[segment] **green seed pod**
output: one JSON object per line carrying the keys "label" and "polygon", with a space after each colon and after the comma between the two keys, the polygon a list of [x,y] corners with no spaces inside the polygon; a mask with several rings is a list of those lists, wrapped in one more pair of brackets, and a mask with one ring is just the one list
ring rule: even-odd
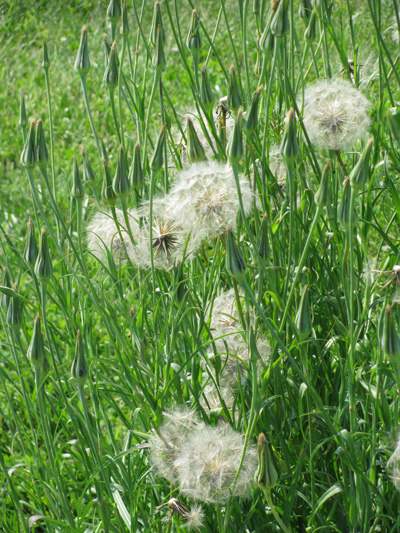
{"label": "green seed pod", "polygon": [[40,118],[37,122],[36,139],[36,153],[37,161],[39,168],[43,169],[47,167],[48,159],[48,153],[46,143],[43,126],[43,122]]}
{"label": "green seed pod", "polygon": [[27,351],[27,357],[31,362],[35,370],[39,369],[42,366],[45,356],[43,337],[41,329],[41,321],[39,313],[35,319],[34,325],[33,332],[30,344]]}
{"label": "green seed pod", "polygon": [[34,168],[37,163],[36,156],[36,121],[31,121],[29,133],[26,139],[24,147],[21,156],[20,160],[22,165],[26,168]]}
{"label": "green seed pod", "polygon": [[132,187],[136,190],[140,191],[142,188],[144,180],[143,170],[142,168],[141,161],[140,146],[138,142],[135,144],[134,151],[133,160],[130,168],[129,175],[129,182]]}
{"label": "green seed pod", "polygon": [[128,10],[126,1],[124,1],[122,8],[122,21],[121,34],[123,37],[127,37],[130,33],[129,29],[128,16]]}
{"label": "green seed pod", "polygon": [[368,179],[369,173],[369,162],[373,145],[373,138],[370,138],[365,146],[360,158],[351,172],[349,177],[351,186],[357,189],[362,188]]}
{"label": "green seed pod", "polygon": [[117,53],[116,42],[114,41],[111,47],[110,53],[107,65],[103,79],[104,82],[110,91],[113,91],[118,85],[118,57]]}
{"label": "green seed pod", "polygon": [[166,139],[166,123],[162,127],[161,131],[157,140],[156,145],[154,149],[153,155],[150,162],[150,168],[153,173],[157,172],[162,168],[164,160],[164,150]]}
{"label": "green seed pod", "polygon": [[272,19],[271,24],[271,30],[275,37],[280,38],[289,32],[288,4],[288,0],[280,0],[279,4]]}
{"label": "green seed pod", "polygon": [[231,163],[238,163],[242,157],[243,153],[243,137],[242,128],[243,118],[242,111],[243,110],[239,109],[235,122],[234,126],[231,132],[229,140],[227,145],[226,152],[228,158]]}
{"label": "green seed pod", "polygon": [[214,102],[214,97],[212,89],[208,77],[206,64],[201,67],[200,93],[200,101],[209,112],[212,107]]}
{"label": "green seed pod", "polygon": [[268,218],[267,213],[264,213],[263,218],[260,229],[258,240],[258,251],[260,258],[264,261],[268,261],[271,254],[271,249],[269,244],[268,229]]}
{"label": "green seed pod", "polygon": [[117,199],[115,193],[113,189],[113,185],[111,175],[109,170],[107,161],[103,159],[103,179],[101,195],[103,201],[111,207],[114,207]]}
{"label": "green seed pod", "polygon": [[46,231],[42,230],[40,241],[40,245],[39,252],[35,265],[34,271],[39,280],[43,283],[47,283],[53,273],[53,268],[51,260]]}
{"label": "green seed pod", "polygon": [[157,26],[157,32],[155,52],[153,58],[153,65],[160,74],[164,68],[166,62],[164,52],[164,40],[162,36],[162,31],[161,26]]}
{"label": "green seed pod", "polygon": [[312,12],[308,25],[304,33],[304,38],[305,36],[306,41],[311,42],[315,40],[316,36],[316,26],[318,13],[316,9],[315,8]]}
{"label": "green seed pod", "polygon": [[258,109],[260,97],[261,93],[263,89],[263,86],[259,86],[253,94],[249,110],[246,116],[246,122],[244,127],[246,134],[251,134],[257,130],[258,124]]}
{"label": "green seed pod", "polygon": [[280,148],[280,152],[282,156],[285,160],[287,164],[292,164],[296,158],[298,154],[299,150],[296,132],[296,119],[294,110],[291,107],[286,116],[285,121],[285,126],[281,144]]}
{"label": "green seed pod", "polygon": [[274,465],[273,457],[269,448],[267,440],[264,434],[260,433],[258,440],[258,466],[254,478],[255,482],[264,490],[269,490],[276,486],[278,479],[278,475]]}
{"label": "green seed pod", "polygon": [[86,25],[82,29],[80,43],[75,63],[75,69],[81,78],[86,77],[89,71],[90,67],[90,63],[88,50],[87,31]]}
{"label": "green seed pod", "polygon": [[[2,292],[1,295],[0,302],[1,306],[5,313],[7,313],[10,300],[10,296],[4,292]],[[11,283],[11,279],[8,271],[7,268],[2,269],[4,273],[3,280],[3,287],[6,287],[11,289],[12,285]]]}
{"label": "green seed pod", "polygon": [[198,57],[200,53],[201,45],[200,29],[199,22],[199,18],[196,10],[194,9],[192,13],[191,21],[188,35],[187,37],[186,44],[191,53],[193,57]]}
{"label": "green seed pod", "polygon": [[22,128],[26,128],[27,124],[28,126],[28,121],[26,111],[25,102],[25,98],[23,97],[21,97],[20,104],[20,119],[19,123],[21,127]]}
{"label": "green seed pod", "polygon": [[[338,219],[340,223],[345,229],[349,229],[350,219],[351,196],[351,192],[350,181],[348,177],[344,180],[343,187],[343,192],[338,208]],[[356,210],[354,207],[353,220],[354,225],[358,219],[358,215]]]}
{"label": "green seed pod", "polygon": [[229,80],[227,104],[229,108],[235,111],[242,105],[242,99],[236,77],[235,71],[235,67],[232,65],[229,70]]}
{"label": "green seed pod", "polygon": [[187,154],[188,160],[192,163],[200,162],[206,160],[205,151],[199,139],[196,131],[192,121],[190,117],[186,117],[186,124],[187,146]]}
{"label": "green seed pod", "polygon": [[91,165],[86,152],[84,148],[82,148],[82,154],[83,174],[83,178],[84,182],[92,182],[96,181],[97,177],[97,176]]}
{"label": "green seed pod", "polygon": [[154,6],[153,16],[152,21],[150,36],[150,41],[154,47],[156,47],[157,39],[157,29],[160,25],[161,32],[160,36],[163,42],[165,42],[165,33],[162,21],[160,2],[157,1]]}
{"label": "green seed pod", "polygon": [[38,255],[38,247],[36,239],[35,230],[33,220],[29,217],[28,226],[28,231],[25,249],[24,252],[24,261],[30,268],[34,268]]}
{"label": "green seed pod", "polygon": [[81,199],[85,196],[85,191],[81,178],[78,163],[76,158],[74,158],[73,163],[73,185],[71,191],[71,196],[77,199]]}
{"label": "green seed pod", "polygon": [[300,338],[304,339],[308,338],[312,330],[312,322],[310,310],[309,301],[308,285],[306,284],[302,289],[299,307],[295,319],[295,325],[298,331]]}
{"label": "green seed pod", "polygon": [[113,189],[116,196],[121,199],[126,198],[129,194],[130,188],[126,166],[125,157],[122,146],[118,150],[118,158],[116,171],[113,182]]}
{"label": "green seed pod", "polygon": [[381,347],[384,353],[388,356],[391,361],[398,364],[400,356],[400,341],[396,326],[394,322],[390,305],[386,305],[385,312],[383,323],[383,329],[381,341]]}
{"label": "green seed pod", "polygon": [[330,192],[329,187],[329,172],[331,163],[330,159],[324,169],[321,180],[318,190],[315,195],[315,200],[316,204],[320,206],[324,206],[328,204]]}
{"label": "green seed pod", "polygon": [[50,66],[50,62],[48,52],[47,44],[45,40],[43,40],[43,55],[42,68],[43,66],[44,70],[48,70]]}
{"label": "green seed pod", "polygon": [[[400,140],[400,107],[398,106],[396,107],[391,107],[386,110],[384,115],[386,124],[388,128],[393,139]],[[20,123],[22,126],[21,122]]]}
{"label": "green seed pod", "polygon": [[77,337],[75,356],[72,366],[71,371],[72,376],[75,380],[78,385],[82,386],[88,378],[89,374],[89,370],[86,361],[84,351],[84,347],[82,338],[80,330],[78,330]]}
{"label": "green seed pod", "polygon": [[18,290],[16,282],[12,287],[16,295],[12,297],[10,297],[9,302],[7,313],[7,322],[10,326],[14,328],[18,328],[22,323],[22,302],[17,294]]}
{"label": "green seed pod", "polygon": [[236,242],[236,239],[233,233],[230,229],[227,229],[225,233],[226,261],[226,268],[228,272],[234,279],[240,283],[246,276],[246,264]]}
{"label": "green seed pod", "polygon": [[122,11],[121,10],[121,5],[120,0],[110,0],[110,2],[107,9],[107,15],[108,19],[111,23],[115,22],[115,23],[119,21],[121,18]]}

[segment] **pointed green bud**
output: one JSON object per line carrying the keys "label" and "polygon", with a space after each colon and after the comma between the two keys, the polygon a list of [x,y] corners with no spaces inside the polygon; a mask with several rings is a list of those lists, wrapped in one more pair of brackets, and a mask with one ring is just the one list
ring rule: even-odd
{"label": "pointed green bud", "polygon": [[296,158],[298,154],[299,150],[296,132],[296,119],[294,111],[292,107],[288,112],[285,119],[285,126],[281,144],[280,148],[280,152],[282,156],[285,160],[287,164],[292,164]]}
{"label": "pointed green bud", "polygon": [[22,165],[27,168],[34,168],[37,162],[36,157],[36,121],[31,121],[29,133],[25,141],[25,144],[21,156],[20,160]]}
{"label": "pointed green bud", "polygon": [[200,29],[199,22],[199,18],[196,10],[194,9],[192,12],[191,21],[189,30],[186,42],[186,44],[191,53],[193,57],[197,56],[198,57],[200,53],[201,45]]}
{"label": "pointed green bud", "polygon": [[268,218],[267,213],[264,213],[263,218],[260,229],[258,240],[258,252],[260,256],[263,261],[268,261],[271,254],[271,249],[269,244],[268,229]]}
{"label": "pointed green bud", "polygon": [[129,29],[128,16],[128,10],[126,1],[124,1],[122,8],[122,21],[121,34],[123,37],[127,37],[130,33]]}
{"label": "pointed green bud", "polygon": [[226,255],[226,268],[228,272],[234,279],[240,283],[246,276],[246,264],[242,255],[237,245],[235,236],[231,230],[227,229],[224,235],[225,239]]}
{"label": "pointed green bud", "polygon": [[73,183],[71,191],[71,196],[77,199],[81,199],[85,196],[85,191],[81,178],[78,163],[76,158],[74,158],[73,163]]}
{"label": "pointed green bud", "polygon": [[[0,301],[1,306],[5,313],[7,313],[10,300],[10,295],[2,291]],[[3,280],[3,287],[6,287],[11,289],[12,285],[11,283],[11,279],[8,271],[7,268],[2,269],[4,273]]]}
{"label": "pointed green bud", "polygon": [[26,112],[25,99],[24,97],[21,97],[20,104],[20,119],[19,123],[21,127],[22,128],[26,128],[27,124],[28,126],[28,121]]}
{"label": "pointed green bud", "polygon": [[24,252],[24,261],[30,268],[34,268],[38,255],[38,247],[36,239],[35,230],[33,220],[29,217],[28,226],[28,231],[25,249]]}
{"label": "pointed green bud", "polygon": [[165,42],[165,33],[162,21],[160,1],[156,1],[154,7],[152,22],[150,36],[150,40],[153,46],[156,47],[157,39],[157,29],[160,25],[161,32],[160,36],[163,42]]}
{"label": "pointed green bud", "polygon": [[[388,128],[393,139],[400,140],[400,107],[398,106],[396,107],[391,107],[386,110],[384,115],[386,124]],[[20,123],[22,126],[21,122]]]}
{"label": "pointed green bud", "polygon": [[48,159],[48,152],[46,144],[45,136],[44,134],[43,123],[41,119],[37,120],[36,141],[36,154],[38,166],[43,169],[47,167]]}
{"label": "pointed green bud", "polygon": [[121,5],[120,0],[110,0],[110,2],[107,9],[107,16],[109,21],[112,22],[118,22],[121,18],[122,11],[121,10]]}
{"label": "pointed green bud", "polygon": [[[338,210],[338,220],[345,229],[349,229],[350,220],[351,198],[351,190],[349,176],[344,180],[343,187],[343,191],[341,199],[339,203]],[[353,220],[354,225],[358,219],[358,215],[356,210],[354,207]]]}
{"label": "pointed green bud", "polygon": [[135,190],[140,191],[142,188],[144,180],[143,170],[142,168],[141,161],[140,146],[138,142],[135,144],[134,151],[133,160],[130,168],[129,175],[129,180],[130,184]]}
{"label": "pointed green bud", "polygon": [[190,117],[186,117],[186,125],[187,147],[187,154],[188,160],[192,163],[200,162],[206,160],[205,151],[199,139],[193,123]]}
{"label": "pointed green bud", "polygon": [[14,328],[18,328],[22,323],[22,302],[18,294],[18,290],[17,283],[15,283],[12,288],[16,295],[10,298],[7,313],[7,322],[10,326]]}
{"label": "pointed green bud", "polygon": [[214,102],[214,97],[212,89],[208,77],[206,64],[201,67],[200,93],[200,100],[203,105],[209,112],[212,107]]}
{"label": "pointed green bud", "polygon": [[153,58],[153,65],[158,72],[161,73],[166,63],[165,59],[164,50],[164,41],[162,35],[162,31],[161,26],[158,26],[157,29],[156,43],[155,52]]}
{"label": "pointed green bud", "polygon": [[264,61],[269,59],[273,54],[275,45],[275,37],[271,30],[270,26],[267,26],[262,35],[260,39],[260,48],[262,51],[264,55]]}
{"label": "pointed green bud", "polygon": [[312,330],[312,322],[310,310],[309,299],[308,285],[306,284],[302,289],[299,307],[295,319],[295,325],[298,331],[300,338],[304,339],[308,338]]}
{"label": "pointed green bud", "polygon": [[218,131],[218,135],[223,147],[226,147],[226,118],[228,111],[227,104],[226,106],[227,98],[228,97],[224,97],[219,100],[219,104],[217,108],[219,110]]}
{"label": "pointed green bud", "polygon": [[125,156],[121,145],[118,152],[118,158],[116,171],[113,182],[113,188],[115,195],[119,198],[123,199],[127,197],[130,191],[130,187],[128,177],[125,160]]}
{"label": "pointed green bud", "polygon": [[242,128],[243,118],[242,111],[243,110],[239,109],[235,122],[234,126],[231,132],[229,140],[227,145],[226,152],[228,158],[231,163],[238,163],[242,157],[243,153],[243,137]]}
{"label": "pointed green bud", "polygon": [[89,370],[86,361],[84,351],[84,347],[82,338],[80,330],[78,330],[77,337],[75,356],[72,366],[71,371],[72,376],[75,380],[78,385],[82,386],[88,378],[89,374]]}
{"label": "pointed green bud", "polygon": [[42,365],[45,357],[45,352],[44,348],[43,337],[41,329],[41,321],[39,313],[35,319],[34,325],[33,332],[30,344],[27,351],[27,357],[31,362],[35,370],[39,369]]}
{"label": "pointed green bud", "polygon": [[111,50],[111,43],[108,34],[104,34],[103,37],[103,41],[105,57],[105,69],[107,69],[109,58],[109,57]]}
{"label": "pointed green bud", "polygon": [[51,260],[46,231],[42,230],[40,241],[40,245],[39,252],[35,265],[34,271],[39,280],[43,283],[47,283],[53,273],[53,268]]}
{"label": "pointed green bud", "polygon": [[319,188],[315,195],[315,201],[318,206],[324,206],[328,204],[330,192],[329,185],[329,173],[331,162],[331,160],[328,160],[323,172]]}
{"label": "pointed green bud", "polygon": [[75,63],[75,69],[81,78],[86,77],[89,71],[90,67],[90,63],[88,50],[87,31],[86,25],[82,29],[80,43]]}
{"label": "pointed green bud", "polygon": [[316,25],[317,21],[318,13],[316,9],[315,8],[312,12],[308,25],[304,33],[304,36],[307,42],[313,42],[316,38]]}
{"label": "pointed green bud", "polygon": [[261,433],[258,439],[258,466],[254,478],[256,483],[264,490],[269,490],[276,486],[278,479],[278,475],[274,465],[272,455],[265,435]]}
{"label": "pointed green bud", "polygon": [[253,13],[255,14],[259,14],[260,10],[260,0],[253,0]]}
{"label": "pointed green bud", "polygon": [[118,85],[118,57],[117,53],[116,42],[114,41],[111,47],[110,53],[106,70],[103,79],[104,82],[110,91],[113,91]]}
{"label": "pointed green bud", "polygon": [[114,207],[117,199],[112,185],[112,180],[110,172],[108,168],[108,164],[106,160],[103,160],[103,179],[101,195],[104,202],[110,206],[110,207]]}
{"label": "pointed green bud", "polygon": [[361,155],[355,166],[351,172],[349,177],[351,186],[355,188],[362,188],[367,181],[368,180],[370,168],[369,167],[369,162],[374,141],[373,138],[370,138],[367,143]]}
{"label": "pointed green bud", "polygon": [[258,109],[260,97],[261,93],[263,89],[263,86],[259,86],[253,94],[249,110],[246,116],[245,127],[244,127],[246,134],[250,134],[257,130],[258,124]]}
{"label": "pointed green bud", "polygon": [[83,178],[84,182],[92,182],[96,181],[97,177],[97,176],[91,165],[86,152],[84,148],[82,148],[82,154],[83,174]]}
{"label": "pointed green bud", "polygon": [[42,68],[43,66],[44,70],[48,70],[50,66],[50,62],[48,53],[48,49],[47,44],[45,40],[43,40],[43,55]]}
{"label": "pointed green bud", "polygon": [[235,111],[242,105],[242,99],[236,77],[235,67],[232,65],[229,70],[229,80],[228,93],[227,104],[229,108]]}
{"label": "pointed green bud", "polygon": [[109,158],[108,157],[108,151],[105,145],[103,138],[101,138],[101,145],[103,161],[104,160],[108,162]]}
{"label": "pointed green bud", "polygon": [[313,8],[310,0],[301,0],[300,13],[300,17],[305,20],[306,25],[311,16]]}
{"label": "pointed green bud", "polygon": [[164,160],[164,150],[166,139],[166,123],[162,127],[161,131],[157,140],[156,145],[154,149],[153,155],[150,162],[150,168],[153,173],[157,172],[162,168]]}
{"label": "pointed green bud", "polygon": [[392,311],[390,305],[386,305],[385,312],[383,323],[383,329],[381,341],[381,346],[383,351],[389,358],[393,362],[398,364],[400,356],[400,340],[395,323],[393,318]]}
{"label": "pointed green bud", "polygon": [[278,38],[282,37],[289,32],[288,4],[288,0],[280,0],[279,4],[272,19],[271,24],[271,30],[274,35]]}

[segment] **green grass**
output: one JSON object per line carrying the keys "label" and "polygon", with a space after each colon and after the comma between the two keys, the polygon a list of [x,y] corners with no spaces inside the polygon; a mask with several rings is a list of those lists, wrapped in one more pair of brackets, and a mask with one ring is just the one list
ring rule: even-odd
{"label": "green grass", "polygon": [[[267,437],[277,475],[272,487],[254,484],[249,499],[231,497],[226,504],[203,504],[205,517],[200,531],[398,532],[400,497],[386,465],[397,444],[399,428],[399,326],[398,283],[400,208],[399,185],[400,139],[388,125],[387,110],[400,102],[399,44],[393,40],[392,14],[398,2],[319,2],[315,39],[307,46],[298,2],[288,4],[289,27],[269,55],[260,53],[257,43],[270,18],[271,3],[261,0],[259,18],[248,0],[190,3],[165,0],[160,8],[165,32],[165,67],[156,74],[152,61],[154,50],[149,40],[154,2],[128,3],[130,66],[127,49],[115,95],[116,124],[123,123],[126,164],[130,168],[134,145],[139,139],[144,175],[144,187],[129,191],[126,207],[137,208],[140,199],[152,201],[170,191],[181,167],[191,168],[178,138],[186,113],[198,114],[202,104],[186,39],[193,7],[200,15],[200,67],[206,63],[214,97],[213,118],[221,111],[217,101],[228,93],[229,67],[235,65],[243,111],[248,115],[252,93],[262,85],[256,130],[244,138],[241,160],[226,162],[256,189],[258,198],[250,214],[239,214],[232,230],[203,240],[202,246],[167,270],[153,268],[159,258],[153,247],[149,269],[139,267],[134,258],[120,265],[115,249],[99,260],[88,248],[84,229],[99,209],[116,216],[101,199],[104,173],[85,107],[79,76],[74,68],[82,25],[87,25],[91,68],[87,76],[88,98],[98,136],[104,139],[112,179],[116,171],[119,143],[107,87],[103,83],[105,64],[103,33],[110,33],[106,6],[95,2],[4,2],[0,4],[2,56],[0,107],[1,178],[0,197],[0,260],[11,281],[1,283],[0,380],[0,529],[8,532],[177,531],[187,520],[167,508],[174,496],[190,510],[195,503],[152,466],[149,447],[165,421],[164,411],[182,405],[193,408],[207,426],[228,423],[254,447],[261,432]],[[340,154],[309,144],[302,121],[301,93],[317,78],[350,78],[371,103],[369,136],[375,139],[362,188],[353,189],[347,210],[348,224],[341,224],[338,207],[343,197],[344,167],[351,173],[366,143],[360,140]],[[55,175],[50,158],[43,177],[38,168],[26,168],[19,162],[24,143],[19,121],[20,98],[24,96],[29,120],[42,118],[50,154],[50,120],[42,59],[44,38],[49,51]],[[234,287],[237,301],[227,313],[238,312],[234,330],[250,355],[231,354],[236,382],[231,403],[224,397],[225,362],[222,336],[232,349],[232,337],[210,324],[210,311],[218,296]],[[23,259],[29,217],[34,220],[37,242],[42,229],[46,230],[53,272],[45,281]],[[273,156],[285,133],[285,115],[296,102],[297,157],[275,170]],[[82,201],[71,197],[74,157],[80,164],[83,145],[98,177],[92,188],[87,183]],[[29,350],[36,316],[40,318],[48,367],[33,368]],[[151,168],[154,150],[163,122],[168,128],[161,168]],[[203,396],[212,377],[217,385],[220,406],[210,411]],[[320,205],[316,195],[329,159],[328,195]],[[215,154],[208,156],[226,163],[224,141],[214,141]],[[260,240],[270,249],[269,257],[260,258]],[[352,77],[347,64],[350,57],[358,68]],[[258,356],[265,356],[263,340],[271,347],[262,365]],[[118,53],[122,52],[122,36],[117,32]],[[258,350],[252,341],[253,330],[258,338]],[[116,239],[127,229],[124,220]],[[264,69],[254,68],[264,58]]]}

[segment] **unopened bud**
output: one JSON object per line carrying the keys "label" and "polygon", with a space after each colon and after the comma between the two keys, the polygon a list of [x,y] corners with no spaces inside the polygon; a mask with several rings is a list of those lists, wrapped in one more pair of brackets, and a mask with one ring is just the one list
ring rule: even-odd
{"label": "unopened bud", "polygon": [[82,28],[80,43],[75,64],[75,69],[81,78],[86,76],[89,71],[90,67],[90,63],[88,50],[87,31],[86,25]]}
{"label": "unopened bud", "polygon": [[293,163],[297,156],[299,150],[296,132],[296,119],[294,111],[292,107],[288,112],[285,119],[285,126],[281,144],[280,148],[280,152],[282,156],[285,160],[287,164]]}
{"label": "unopened bud", "polygon": [[166,139],[166,123],[162,127],[161,131],[157,140],[156,145],[154,149],[153,155],[150,162],[150,168],[152,172],[156,173],[162,168],[164,160],[164,150]]}
{"label": "unopened bud", "polygon": [[327,205],[329,198],[330,193],[329,184],[329,172],[331,163],[330,159],[324,169],[321,180],[318,190],[315,195],[315,200],[317,205],[322,206]]}
{"label": "unopened bud", "polygon": [[309,297],[308,286],[304,285],[301,295],[299,307],[296,316],[295,321],[295,325],[298,331],[300,338],[303,339],[308,338],[310,334],[312,329],[312,322],[309,303]]}
{"label": "unopened bud", "polygon": [[289,32],[288,4],[288,0],[280,0],[279,4],[272,19],[271,24],[271,30],[274,35],[278,38],[282,37]]}
{"label": "unopened bud", "polygon": [[118,59],[116,46],[116,42],[114,41],[111,47],[110,53],[108,59],[107,67],[103,79],[104,83],[105,83],[110,91],[113,91],[118,85]]}
{"label": "unopened bud", "polygon": [[205,151],[200,141],[196,131],[193,123],[190,117],[186,117],[186,124],[187,146],[187,154],[188,160],[192,163],[200,162],[206,160]]}
{"label": "unopened bud", "polygon": [[34,325],[33,332],[30,344],[27,351],[27,357],[31,362],[35,370],[39,369],[42,365],[45,357],[45,352],[44,348],[43,337],[41,329],[41,321],[39,313],[35,319]]}
{"label": "unopened bud", "polygon": [[36,121],[31,121],[29,133],[25,141],[25,144],[21,156],[20,160],[22,165],[27,168],[34,168],[37,162],[36,157]]}
{"label": "unopened bud", "polygon": [[89,370],[86,361],[84,351],[84,347],[82,338],[80,330],[78,330],[77,337],[75,356],[72,366],[71,371],[72,376],[75,380],[78,385],[83,385],[87,379],[89,374]]}
{"label": "unopened bud", "polygon": [[164,43],[165,40],[165,33],[162,21],[160,2],[156,0],[154,7],[152,22],[150,36],[150,40],[153,46],[156,47],[157,37],[157,29],[160,25],[160,29],[161,33],[160,36]]}
{"label": "unopened bud", "polygon": [[232,65],[229,70],[229,80],[228,93],[227,104],[229,108],[235,111],[242,105],[242,99],[236,77],[235,67]]}
{"label": "unopened bud", "polygon": [[381,346],[383,351],[389,358],[393,362],[398,364],[400,356],[400,341],[396,326],[395,325],[390,305],[386,305],[383,323],[383,329],[381,342]]}
{"label": "unopened bud", "polygon": [[12,286],[15,295],[10,297],[9,302],[7,313],[7,322],[10,326],[14,328],[18,328],[22,323],[22,303],[17,293],[18,288],[16,283]]}
{"label": "unopened bud", "polygon": [[144,178],[143,171],[141,163],[140,146],[138,142],[135,144],[134,151],[133,160],[130,168],[129,175],[129,181],[131,186],[136,190],[140,191],[143,185]]}
{"label": "unopened bud", "polygon": [[267,261],[271,254],[271,249],[269,244],[268,229],[268,217],[265,212],[261,225],[258,240],[258,252],[260,257],[263,261]]}
{"label": "unopened bud", "polygon": [[113,188],[114,192],[118,198],[126,198],[130,191],[130,187],[126,168],[125,157],[122,146],[121,146],[118,152],[118,156],[117,167],[113,182]]}
{"label": "unopened bud", "polygon": [[29,217],[28,226],[28,231],[25,249],[24,252],[24,261],[30,268],[34,268],[38,255],[38,247],[36,239],[35,230],[33,220]]}
{"label": "unopened bud", "polygon": [[260,97],[261,93],[263,89],[263,86],[259,86],[253,94],[248,113],[246,115],[245,127],[244,127],[246,134],[250,134],[257,130],[258,124],[258,109]]}
{"label": "unopened bud", "polygon": [[231,132],[229,140],[227,144],[226,153],[228,158],[231,163],[238,163],[242,157],[243,153],[243,138],[242,127],[243,117],[241,109],[239,109],[235,122],[234,126]]}
{"label": "unopened bud", "polygon": [[351,172],[349,177],[351,186],[355,188],[361,188],[367,182],[369,174],[369,162],[373,145],[373,138],[370,138],[367,143],[360,157],[355,166]]}
{"label": "unopened bud", "polygon": [[310,0],[301,0],[300,13],[300,17],[305,20],[305,24],[310,19],[312,12],[312,5]]}
{"label": "unopened bud", "polygon": [[43,40],[43,55],[42,68],[43,66],[44,70],[48,70],[50,66],[50,62],[48,52],[47,44],[45,40]]}
{"label": "unopened bud", "polygon": [[[348,177],[344,180],[343,187],[343,192],[338,208],[338,219],[342,226],[346,229],[348,229],[350,224],[351,200],[351,192],[350,181]],[[359,217],[354,206],[353,219],[353,225]]]}
{"label": "unopened bud", "polygon": [[103,159],[103,178],[102,189],[101,194],[103,201],[111,207],[114,207],[116,202],[116,197],[115,193],[113,189],[113,185],[111,175],[109,170],[107,161]]}
{"label": "unopened bud", "polygon": [[83,178],[84,182],[94,182],[97,178],[97,176],[90,163],[87,153],[83,147],[82,149],[82,153],[83,173]]}
{"label": "unopened bud", "polygon": [[264,434],[260,433],[258,440],[258,466],[254,478],[256,483],[264,490],[271,490],[277,483],[278,479],[278,475],[274,465],[272,455],[269,448],[267,440]]}
{"label": "unopened bud", "polygon": [[37,120],[36,141],[36,151],[37,161],[39,168],[43,169],[47,166],[48,160],[48,152],[46,144],[45,136],[44,134],[43,123],[41,119]]}
{"label": "unopened bud", "polygon": [[128,11],[127,4],[125,0],[122,7],[122,20],[121,35],[124,37],[128,36],[129,34]]}
{"label": "unopened bud", "polygon": [[109,20],[111,23],[120,21],[121,15],[121,5],[120,0],[110,0],[110,2],[107,9],[107,16]]}
{"label": "unopened bud", "polygon": [[27,124],[28,126],[28,121],[26,112],[25,99],[24,97],[21,97],[20,104],[20,119],[19,123],[21,127],[22,128],[26,128]]}
{"label": "unopened bud", "polygon": [[153,58],[153,65],[158,72],[162,72],[166,62],[164,52],[164,39],[163,39],[161,26],[158,26],[157,28],[155,52]]}
{"label": "unopened bud", "polygon": [[315,8],[312,12],[308,25],[304,33],[305,39],[309,42],[311,42],[315,40],[316,36],[316,25],[317,21],[318,13],[316,9]]}
{"label": "unopened bud", "polygon": [[[10,299],[10,295],[5,292],[2,291],[1,294],[0,303],[2,308],[5,313],[7,313],[8,308]],[[7,268],[4,268],[4,273],[2,286],[8,289],[9,288],[10,290],[12,286],[11,282],[11,279],[8,271]]]}
{"label": "unopened bud", "polygon": [[209,110],[212,108],[214,101],[214,97],[212,89],[208,77],[206,64],[201,67],[200,93],[200,100],[206,109]]}
{"label": "unopened bud", "polygon": [[39,280],[43,283],[47,283],[53,273],[53,268],[47,238],[46,230],[42,230],[40,241],[40,245],[39,252],[35,265],[34,271]]}
{"label": "unopened bud", "polygon": [[77,199],[81,199],[85,196],[85,191],[81,178],[78,163],[76,158],[74,158],[73,163],[73,185],[71,191],[71,196]]}
{"label": "unopened bud", "polygon": [[396,107],[392,107],[386,110],[384,115],[386,124],[388,128],[393,139],[400,140],[400,107],[398,106]]}
{"label": "unopened bud", "polygon": [[186,44],[191,53],[193,57],[197,56],[198,57],[200,53],[201,46],[201,42],[199,22],[199,18],[196,10],[193,10],[191,20],[189,31],[187,38]]}
{"label": "unopened bud", "polygon": [[227,229],[225,233],[226,261],[226,268],[229,274],[236,280],[240,283],[244,279],[246,275],[246,264],[242,255],[237,245],[235,236],[231,230]]}

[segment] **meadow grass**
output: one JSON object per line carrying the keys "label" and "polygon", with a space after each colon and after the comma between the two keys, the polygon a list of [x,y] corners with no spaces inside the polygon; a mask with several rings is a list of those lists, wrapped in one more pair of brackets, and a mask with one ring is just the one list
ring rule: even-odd
{"label": "meadow grass", "polygon": [[0,530],[8,532],[176,531],[181,528],[206,532],[395,532],[400,529],[399,508],[400,463],[399,426],[400,349],[399,326],[400,129],[399,0],[353,2],[240,0],[139,2],[101,4],[87,0],[80,2],[4,2],[0,7],[3,57],[0,100],[2,161],[0,199],[1,260],[0,469],[1,489]]}

